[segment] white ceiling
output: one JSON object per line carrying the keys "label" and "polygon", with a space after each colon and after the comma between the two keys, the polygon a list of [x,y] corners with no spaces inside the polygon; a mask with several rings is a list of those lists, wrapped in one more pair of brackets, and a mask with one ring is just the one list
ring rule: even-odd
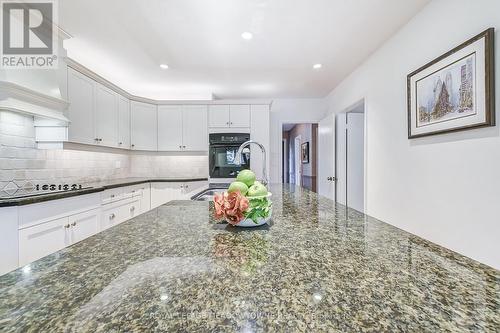
{"label": "white ceiling", "polygon": [[[323,97],[424,6],[430,0],[193,0],[64,0],[60,2],[59,20],[61,27],[74,37],[64,43],[70,57],[88,67],[132,94],[155,99],[205,99],[213,93],[218,98]],[[240,34],[249,30],[255,37],[249,41],[243,40]],[[323,68],[318,70],[311,69],[314,63],[323,63]],[[167,71],[159,68],[159,63],[167,63],[170,67]]]}

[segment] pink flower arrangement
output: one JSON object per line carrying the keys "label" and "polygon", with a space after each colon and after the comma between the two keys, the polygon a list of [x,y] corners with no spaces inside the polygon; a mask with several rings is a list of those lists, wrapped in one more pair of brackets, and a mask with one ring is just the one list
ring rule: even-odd
{"label": "pink flower arrangement", "polygon": [[245,218],[244,213],[248,210],[249,206],[249,201],[246,197],[242,195],[240,191],[229,193],[226,192],[224,193],[214,195],[215,218],[220,219],[224,218],[226,221],[232,225],[235,225],[242,221]]}

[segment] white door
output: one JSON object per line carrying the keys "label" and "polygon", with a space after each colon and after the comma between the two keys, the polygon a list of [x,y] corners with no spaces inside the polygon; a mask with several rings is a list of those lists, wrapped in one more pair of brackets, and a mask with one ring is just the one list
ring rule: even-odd
{"label": "white door", "polygon": [[158,106],[158,151],[181,151],[183,144],[182,140],[183,132],[183,109],[182,105],[166,105],[162,106]]}
{"label": "white door", "polygon": [[364,113],[351,113],[353,112],[347,114],[347,186],[347,205],[361,212],[364,212]]}
{"label": "white door", "polygon": [[19,265],[23,266],[27,264],[64,248],[70,244],[69,222],[68,217],[63,217],[65,218],[58,219],[23,229],[19,230]]}
{"label": "white door", "polygon": [[233,127],[246,128],[250,127],[250,105],[230,105],[230,127]]}
{"label": "white door", "polygon": [[229,105],[209,105],[209,127],[229,127],[230,125],[230,114]]}
{"label": "white door", "polygon": [[70,104],[68,110],[68,117],[70,121],[68,134],[70,142],[73,142],[87,144],[96,144],[94,113],[94,83],[91,79],[76,71],[68,67],[68,100]]}
{"label": "white door", "polygon": [[294,140],[294,158],[295,184],[298,186],[302,186],[302,173],[301,152],[301,136],[297,136]]}
{"label": "white door", "polygon": [[100,84],[96,84],[95,96],[96,96],[95,108],[96,126],[96,136],[99,145],[111,147],[118,147],[118,94]]}
{"label": "white door", "polygon": [[190,151],[208,151],[208,120],[207,107],[204,105],[185,105],[183,111],[182,132],[183,150]]}
{"label": "white door", "polygon": [[118,147],[125,149],[130,149],[130,103],[128,99],[119,95],[118,108],[118,139]]}
{"label": "white door", "polygon": [[157,151],[157,109],[155,105],[148,104],[134,101],[135,102],[131,102],[131,148],[135,150]]}
{"label": "white door", "polygon": [[334,115],[331,115],[320,121],[318,128],[318,167],[319,180],[318,182],[319,188],[318,190],[319,194],[329,198],[335,201],[335,125],[335,119]]}
{"label": "white door", "polygon": [[96,209],[74,215],[69,217],[69,222],[71,233],[71,243],[73,244],[83,240],[89,237],[98,233],[99,231],[100,209]]}

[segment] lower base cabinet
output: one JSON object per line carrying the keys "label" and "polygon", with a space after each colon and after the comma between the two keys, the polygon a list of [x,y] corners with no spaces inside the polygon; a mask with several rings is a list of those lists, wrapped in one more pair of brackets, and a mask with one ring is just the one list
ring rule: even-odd
{"label": "lower base cabinet", "polygon": [[1,274],[30,263],[94,235],[99,232],[126,221],[172,200],[187,200],[194,194],[209,184],[205,181],[197,181],[193,182],[153,182],[117,188],[98,193],[24,206],[22,208],[9,210],[3,209],[0,215],[4,223],[10,222],[13,231],[8,235],[16,240],[4,248],[0,247],[1,252],[14,248],[19,252],[12,252],[13,259],[5,257],[5,262],[1,262]]}
{"label": "lower base cabinet", "polygon": [[119,224],[128,220],[140,214],[141,212],[141,200],[128,200],[123,200],[107,205],[103,205],[102,215],[101,220],[101,230],[104,230]]}
{"label": "lower base cabinet", "polygon": [[27,264],[82,240],[93,235],[98,232],[99,225],[100,209],[95,209],[84,212],[74,215],[57,219],[38,225],[19,230],[19,265],[23,266]]}

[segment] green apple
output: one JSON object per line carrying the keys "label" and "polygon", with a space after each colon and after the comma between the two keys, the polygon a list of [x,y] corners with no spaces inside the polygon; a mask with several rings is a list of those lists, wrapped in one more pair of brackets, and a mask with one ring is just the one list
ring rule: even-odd
{"label": "green apple", "polygon": [[255,184],[251,186],[248,190],[247,195],[249,197],[266,196],[268,192],[267,188],[262,184],[259,182],[255,182]]}
{"label": "green apple", "polygon": [[246,195],[246,194],[248,190],[248,186],[244,183],[239,181],[234,181],[236,182],[231,183],[228,189],[228,191],[229,193],[239,191],[242,195]]}
{"label": "green apple", "polygon": [[249,187],[253,185],[255,181],[256,177],[255,173],[250,170],[246,169],[241,171],[240,171],[238,175],[237,176],[237,181],[244,183]]}

